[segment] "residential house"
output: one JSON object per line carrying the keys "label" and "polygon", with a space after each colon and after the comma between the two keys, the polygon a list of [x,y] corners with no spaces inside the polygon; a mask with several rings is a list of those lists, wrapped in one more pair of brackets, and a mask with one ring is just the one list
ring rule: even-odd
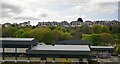
{"label": "residential house", "polygon": [[69,27],[69,23],[67,21],[63,21],[58,24],[60,25],[58,26]]}
{"label": "residential house", "polygon": [[86,25],[90,27],[94,26],[93,25],[93,22],[88,20],[84,22],[84,25]]}
{"label": "residential house", "polygon": [[84,22],[77,21],[73,21],[71,22],[70,23],[70,27],[80,27],[83,23]]}
{"label": "residential house", "polygon": [[13,25],[10,23],[4,23],[3,26],[5,27],[9,27]]}
{"label": "residential house", "polygon": [[25,27],[30,26],[30,21],[26,22],[24,22],[19,24],[19,27]]}

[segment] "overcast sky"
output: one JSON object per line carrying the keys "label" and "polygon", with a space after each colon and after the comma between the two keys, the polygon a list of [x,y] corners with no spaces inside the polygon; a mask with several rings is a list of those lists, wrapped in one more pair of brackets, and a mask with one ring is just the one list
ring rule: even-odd
{"label": "overcast sky", "polygon": [[65,20],[69,22],[77,20],[78,16],[79,17],[83,18],[84,22],[86,20],[112,20],[116,19],[117,21],[118,17],[118,1],[120,0],[2,0],[0,9],[0,15],[3,15],[0,18],[0,24],[2,24],[8,22],[13,23],[17,22],[18,23],[26,21],[28,21],[30,20],[32,25],[36,25],[38,22],[47,21],[59,21],[57,22],[63,21]]}

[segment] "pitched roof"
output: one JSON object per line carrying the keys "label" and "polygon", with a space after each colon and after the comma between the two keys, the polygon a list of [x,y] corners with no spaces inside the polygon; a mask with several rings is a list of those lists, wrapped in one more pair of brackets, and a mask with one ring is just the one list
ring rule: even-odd
{"label": "pitched roof", "polygon": [[0,38],[1,43],[0,44],[1,45],[3,46],[1,47],[10,48],[16,48],[14,47],[21,48],[26,48],[27,46],[27,48],[31,45],[37,45],[38,44],[36,40],[33,38]]}
{"label": "pitched roof", "polygon": [[73,57],[71,58],[76,57],[76,58],[79,57],[83,57],[81,56],[85,57],[89,57],[87,56],[90,55],[90,49],[88,45],[53,45],[55,46],[49,45],[39,45],[35,46],[31,49],[27,50],[27,52],[25,53],[30,54],[36,54],[42,57],[44,56],[45,58],[45,56],[48,57],[60,57],[58,58],[63,57]]}
{"label": "pitched roof", "polygon": [[59,51],[90,51],[90,49],[88,45],[53,45],[55,46],[49,45],[38,45],[34,47],[30,50],[52,50],[56,51],[54,50]]}
{"label": "pitched roof", "polygon": [[115,48],[112,46],[91,46],[91,48]]}
{"label": "pitched roof", "polygon": [[0,38],[0,41],[30,41],[34,40],[34,38]]}

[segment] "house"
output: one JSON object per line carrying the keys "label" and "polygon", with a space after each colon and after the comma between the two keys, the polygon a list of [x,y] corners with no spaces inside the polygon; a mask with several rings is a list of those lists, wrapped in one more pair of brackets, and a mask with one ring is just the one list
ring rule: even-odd
{"label": "house", "polygon": [[119,21],[113,20],[110,22],[110,26],[117,25],[119,25],[120,23]]}
{"label": "house", "polygon": [[39,27],[47,27],[47,23],[45,22],[40,22],[36,25]]}
{"label": "house", "polygon": [[77,21],[73,21],[71,22],[70,23],[70,27],[80,27],[83,23],[84,22]]}
{"label": "house", "polygon": [[26,22],[24,22],[19,24],[19,27],[25,27],[30,26],[30,21]]}
{"label": "house", "polygon": [[58,24],[60,25],[58,26],[69,27],[69,23],[67,21],[63,21]]}
{"label": "house", "polygon": [[52,21],[54,22],[46,22],[47,26],[58,26],[58,22]]}
{"label": "house", "polygon": [[13,25],[10,23],[6,23],[2,25],[5,27],[9,27]]}
{"label": "house", "polygon": [[52,21],[54,22],[39,22],[37,26],[39,27],[43,27],[52,26],[58,26],[69,27],[69,23],[66,21],[58,22]]}
{"label": "house", "polygon": [[88,20],[84,22],[84,25],[86,25],[90,27],[94,26],[93,25],[93,22]]}
{"label": "house", "polygon": [[113,20],[111,21],[94,21],[94,24],[102,25],[107,26],[119,25],[120,23],[119,21]]}
{"label": "house", "polygon": [[94,24],[101,25],[107,25],[105,26],[109,25],[109,22],[107,21],[94,21]]}

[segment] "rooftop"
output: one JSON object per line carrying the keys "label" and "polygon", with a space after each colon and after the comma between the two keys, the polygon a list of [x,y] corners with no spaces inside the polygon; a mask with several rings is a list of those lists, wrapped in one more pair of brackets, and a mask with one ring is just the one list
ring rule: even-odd
{"label": "rooftop", "polygon": [[0,38],[1,43],[0,44],[1,45],[3,46],[1,47],[8,48],[16,48],[14,47],[21,48],[26,48],[27,46],[27,48],[31,46],[29,45],[34,45],[32,46],[37,45],[37,41],[33,38]]}
{"label": "rooftop", "polygon": [[0,41],[30,41],[34,40],[34,38],[0,38]]}
{"label": "rooftop", "polygon": [[67,45],[67,44],[72,45],[91,45],[91,42],[84,40],[65,40],[63,41],[59,41],[54,43],[56,44]]}
{"label": "rooftop", "polygon": [[56,51],[54,50],[61,51],[90,51],[89,46],[87,45],[53,45],[55,46],[49,45],[38,45],[34,47],[30,50],[52,50]]}
{"label": "rooftop", "polygon": [[91,48],[115,48],[112,46],[91,46]]}

